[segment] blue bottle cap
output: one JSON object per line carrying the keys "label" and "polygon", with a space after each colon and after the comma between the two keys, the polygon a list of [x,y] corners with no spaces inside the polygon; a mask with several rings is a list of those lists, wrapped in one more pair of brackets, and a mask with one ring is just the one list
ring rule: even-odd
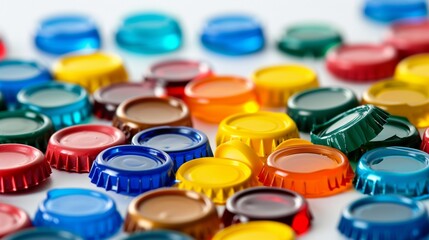
{"label": "blue bottle cap", "polygon": [[422,19],[427,16],[427,7],[426,0],[366,0],[363,11],[364,11],[364,15],[373,20],[381,22],[388,23],[401,20]]}
{"label": "blue bottle cap", "polygon": [[264,35],[262,27],[258,21],[249,16],[241,15],[223,15],[209,19],[204,28],[201,37],[201,42],[206,48],[218,53],[229,55],[241,55],[248,54],[260,51],[265,45]]}
{"label": "blue bottle cap", "polygon": [[69,232],[55,229],[45,228],[34,228],[32,229],[24,230],[14,234],[10,235],[5,238],[2,239],[4,240],[82,240],[84,239],[80,237],[73,234]]}
{"label": "blue bottle cap", "polygon": [[189,236],[179,232],[168,230],[153,230],[155,231],[150,231],[137,233],[129,236],[129,237],[122,239],[125,240],[139,240],[143,239],[158,240],[195,240]]}
{"label": "blue bottle cap", "polygon": [[0,62],[0,90],[3,94],[4,99],[9,109],[17,109],[17,104],[16,95],[22,88],[36,84],[46,82],[51,80],[51,76],[49,72],[46,68],[35,62],[30,61],[12,60],[4,60]]}
{"label": "blue bottle cap", "polygon": [[148,147],[131,145],[122,145],[109,148],[100,153],[94,162],[89,174],[89,178],[91,178],[91,182],[98,186],[121,194],[132,195],[136,195],[150,190],[173,185],[175,180],[175,175],[173,169],[173,162],[168,154],[160,150]]}
{"label": "blue bottle cap", "polygon": [[79,85],[70,84],[58,82],[49,82],[28,87],[21,90],[18,94],[18,101],[22,108],[42,113],[51,118],[55,129],[59,129],[70,126],[82,123],[88,120],[91,116],[92,112],[91,113],[92,108],[87,91]]}
{"label": "blue bottle cap", "polygon": [[57,54],[59,55],[71,52],[85,50],[96,50],[100,48],[101,42],[99,33],[96,25],[93,20],[85,16],[75,15],[61,15],[57,16],[53,16],[43,20],[38,27],[34,41],[37,48],[45,52],[52,54]]}
{"label": "blue bottle cap", "polygon": [[34,221],[34,225],[38,227],[45,227],[54,228],[60,230],[65,230],[80,236],[85,239],[94,239],[107,238],[113,236],[119,229],[122,223],[121,217],[116,208],[116,204],[111,198],[106,195],[96,191],[86,189],[74,188],[66,188],[64,189],[56,189],[48,191],[47,197],[39,206]]}
{"label": "blue bottle cap", "polygon": [[404,197],[393,195],[387,196],[376,196],[360,199],[354,202],[346,208],[343,212],[338,226],[338,230],[349,239],[359,239],[376,240],[387,239],[391,240],[410,239],[422,239],[429,234],[429,220],[427,211],[423,203]]}
{"label": "blue bottle cap", "polygon": [[194,159],[205,157],[213,157],[213,155],[207,136],[202,132],[189,127],[177,127],[163,126],[148,129],[138,133],[133,137],[132,142],[133,145],[138,145],[155,148],[166,152],[172,159],[174,163],[174,172],[184,163]]}
{"label": "blue bottle cap", "polygon": [[362,193],[371,195],[400,194],[409,197],[413,197],[421,199],[429,197],[429,154],[419,150],[405,147],[385,147],[374,149],[364,154],[361,158],[358,164],[354,181],[355,188]]}
{"label": "blue bottle cap", "polygon": [[128,16],[123,21],[116,34],[116,41],[119,46],[127,50],[138,53],[149,54],[156,54],[170,52],[179,48],[182,44],[182,31],[178,21],[173,17],[161,13],[151,12],[144,12]]}

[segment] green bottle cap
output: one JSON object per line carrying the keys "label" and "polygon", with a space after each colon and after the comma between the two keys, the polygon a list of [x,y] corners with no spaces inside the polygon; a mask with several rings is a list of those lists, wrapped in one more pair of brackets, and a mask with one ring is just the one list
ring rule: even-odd
{"label": "green bottle cap", "polygon": [[383,130],[383,126],[385,125],[390,114],[389,114],[383,110],[372,105],[362,105],[349,110],[320,125],[315,126],[310,134],[311,141],[315,144],[330,146],[338,149],[344,153],[347,154],[358,149],[369,142],[379,134]]}
{"label": "green bottle cap", "polygon": [[337,45],[342,43],[342,38],[339,32],[334,28],[328,25],[320,24],[299,24],[286,29],[282,37],[278,43],[278,48],[282,51],[289,54],[302,57],[305,56],[309,56],[319,58],[325,56],[326,52],[331,48]]}
{"label": "green bottle cap", "polygon": [[3,97],[2,93],[0,91],[0,111],[2,111],[6,109],[6,107]]}
{"label": "green bottle cap", "polygon": [[7,143],[19,143],[29,145],[35,147],[44,152],[47,146],[50,137],[54,131],[52,123],[50,119],[46,116],[42,114],[29,111],[24,111],[21,110],[17,111],[6,111],[0,112],[0,144]]}
{"label": "green bottle cap", "polygon": [[325,87],[321,88],[317,88],[303,91],[296,94],[289,98],[287,106],[287,114],[294,120],[298,127],[299,131],[306,132],[310,132],[314,125],[319,125],[340,114],[359,105],[359,101],[353,91],[345,88],[335,87]]}

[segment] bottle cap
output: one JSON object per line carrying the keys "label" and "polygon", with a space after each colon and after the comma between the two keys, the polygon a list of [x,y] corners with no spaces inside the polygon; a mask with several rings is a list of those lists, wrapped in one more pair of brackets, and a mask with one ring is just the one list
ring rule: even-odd
{"label": "bottle cap", "polygon": [[288,139],[280,143],[275,149],[275,151],[282,149],[289,146],[304,145],[310,145],[314,144],[307,140],[298,138],[290,138],[292,139]]}
{"label": "bottle cap", "polygon": [[404,59],[397,65],[394,78],[398,80],[417,83],[418,84],[427,85],[429,81],[429,73],[425,70],[429,68],[429,54],[417,54]]}
{"label": "bottle cap", "polygon": [[205,121],[218,123],[225,118],[233,114],[243,112],[258,112],[259,106],[256,100],[255,85],[251,82],[243,78],[234,76],[217,76],[219,75],[207,77],[190,83],[185,87],[185,100],[191,109],[192,115]]}
{"label": "bottle cap", "polygon": [[354,92],[346,88],[334,87],[325,87],[319,88],[305,90],[294,95],[288,100],[287,109],[287,114],[294,120],[298,127],[299,131],[305,132],[309,132],[312,130],[313,126],[321,124],[338,115],[350,109],[358,106],[359,102]]}
{"label": "bottle cap", "polygon": [[375,137],[382,131],[387,119],[390,115],[386,112],[372,105],[362,105],[347,111],[320,125],[315,126],[310,134],[311,140],[314,144],[326,145],[338,149],[344,153],[347,154],[361,147]]}
{"label": "bottle cap", "polygon": [[91,169],[89,176],[91,182],[97,185],[97,187],[103,187],[106,191],[110,190],[121,194],[132,195],[136,195],[151,190],[163,187],[168,187],[174,184],[175,179],[172,160],[167,153],[157,149],[141,146],[123,145],[109,148],[101,152],[97,157]]}
{"label": "bottle cap", "polygon": [[162,13],[152,12],[143,12],[128,16],[122,21],[121,25],[117,31],[115,36],[116,42],[119,46],[129,51],[138,53],[149,54],[157,54],[169,52],[176,50],[182,45],[182,31],[178,21],[173,17]]}
{"label": "bottle cap", "polygon": [[254,221],[256,222],[251,222],[234,225],[226,228],[218,232],[213,238],[213,240],[242,240],[253,239],[257,236],[258,239],[265,239],[288,240],[294,240],[295,236],[294,231],[288,226],[284,224],[272,221]]}
{"label": "bottle cap", "polygon": [[238,140],[231,140],[220,145],[216,148],[215,155],[216,158],[230,159],[239,161],[244,163],[248,165],[252,170],[254,176],[257,177],[262,168],[263,163],[252,149],[244,143]]}
{"label": "bottle cap", "polygon": [[62,15],[52,16],[43,20],[38,27],[34,41],[37,48],[47,53],[60,55],[75,51],[88,50],[96,50],[100,48],[101,42],[99,33],[96,25],[94,21],[88,17],[80,15],[70,14]]}
{"label": "bottle cap", "polygon": [[[365,103],[372,104],[385,110],[394,115],[402,116],[407,118],[415,125],[420,128],[429,126],[429,122],[426,120],[429,115],[429,91],[426,87],[418,83],[392,80],[383,80],[385,81],[378,82],[370,86],[368,90],[363,93],[362,100]],[[402,96],[399,99],[398,96]]]}
{"label": "bottle cap", "polygon": [[137,133],[148,128],[160,126],[185,126],[192,127],[192,122],[189,110],[185,103],[178,99],[171,97],[162,98],[150,97],[139,97],[137,98],[129,99],[120,104],[117,109],[116,114],[112,122],[113,126],[117,127],[123,131],[127,139],[130,140]]}
{"label": "bottle cap", "polygon": [[42,114],[29,111],[24,111],[6,111],[0,112],[0,144],[7,143],[19,143],[32,146],[39,149],[43,152],[45,151],[50,137],[54,131],[52,123],[50,119],[46,116]]}
{"label": "bottle cap", "polygon": [[54,64],[53,69],[54,78],[60,81],[71,83],[78,84],[85,88],[89,93],[93,93],[99,88],[109,85],[113,83],[126,82],[128,78],[122,59],[118,56],[100,52],[93,53],[70,55],[62,57]]}
{"label": "bottle cap", "polygon": [[120,215],[116,208],[115,202],[108,196],[99,192],[91,190],[78,188],[64,188],[62,189],[55,189],[47,191],[47,198],[40,203],[34,220],[34,225],[38,227],[47,227],[67,231],[80,236],[85,239],[103,239],[111,237],[119,230],[122,220]]}
{"label": "bottle cap", "polygon": [[274,152],[268,157],[267,162],[259,175],[259,180],[266,186],[285,188],[295,191],[307,197],[321,197],[335,194],[345,191],[351,187],[354,174],[347,158],[343,153],[336,149],[329,147],[318,145],[297,145],[283,148]]}
{"label": "bottle cap", "polygon": [[370,19],[380,22],[387,23],[403,20],[407,20],[420,19],[425,18],[427,14],[427,5],[425,0],[409,0],[405,1],[399,0],[366,0],[363,11],[364,15]]}
{"label": "bottle cap", "polygon": [[319,86],[316,73],[312,70],[302,65],[279,65],[277,66],[273,66],[262,68],[253,73],[252,79],[256,86],[256,91],[258,100],[262,106],[275,107],[285,107],[289,97],[295,93],[311,88],[314,88]]}
{"label": "bottle cap", "polygon": [[261,25],[257,20],[250,16],[234,14],[224,15],[213,17],[206,22],[201,35],[201,42],[207,49],[221,54],[230,55],[244,55],[260,51],[264,48],[265,42],[263,30]]}
{"label": "bottle cap", "polygon": [[354,181],[356,189],[362,193],[371,195],[388,194],[400,194],[409,197],[413,197],[421,199],[429,197],[429,192],[427,188],[427,177],[429,174],[429,155],[422,151],[415,149],[403,147],[381,147],[370,151],[366,153],[361,157],[356,170],[356,176]]}
{"label": "bottle cap", "polygon": [[51,76],[48,70],[44,67],[35,62],[28,61],[14,60],[4,60],[0,62],[0,90],[4,95],[4,99],[9,109],[13,109],[17,108],[17,103],[16,96],[21,89],[25,87],[39,83],[47,82],[51,80]]}
{"label": "bottle cap", "polygon": [[158,240],[195,240],[189,236],[176,231],[166,230],[152,230],[154,231],[142,232],[134,234],[133,234],[122,240],[139,240],[143,239]]}
{"label": "bottle cap", "polygon": [[133,199],[129,205],[124,225],[124,232],[130,232],[145,231],[157,229],[166,229],[179,231],[183,233],[188,234],[196,239],[209,240],[220,228],[220,222],[215,205],[205,196],[196,192],[177,189],[175,188],[165,188],[148,192]]}
{"label": "bottle cap", "polygon": [[79,125],[66,128],[55,132],[50,139],[47,149],[45,159],[49,162],[51,166],[59,170],[63,170],[71,172],[89,172],[93,162],[99,153],[105,149],[113,146],[120,145],[125,143],[125,135],[118,129],[110,126],[100,125]]}
{"label": "bottle cap", "polygon": [[0,91],[0,111],[6,110],[6,105],[3,98],[3,95]]}
{"label": "bottle cap", "polygon": [[126,100],[136,97],[153,97],[160,94],[156,92],[155,88],[149,84],[141,83],[130,83],[126,82],[124,83],[117,83],[113,84],[100,88],[94,92],[93,96],[94,102],[94,114],[101,119],[112,120],[115,114],[116,110],[120,103],[124,102]]}
{"label": "bottle cap", "polygon": [[252,148],[259,157],[267,157],[277,146],[279,144],[287,139],[300,137],[299,136],[298,130],[293,120],[283,113],[265,112],[258,112],[254,113],[239,113],[226,118],[220,123],[216,137],[216,146],[234,139],[239,140]]}
{"label": "bottle cap", "polygon": [[311,23],[304,23],[291,26],[286,29],[278,43],[278,48],[282,51],[288,54],[301,57],[313,57],[317,58],[324,57],[326,53],[330,49],[335,46],[342,43],[342,39],[341,35],[338,30],[330,26],[325,24]]}
{"label": "bottle cap", "polygon": [[332,51],[329,52],[326,59],[326,67],[332,74],[341,79],[349,81],[355,81],[360,82],[371,81],[389,77],[393,75],[396,66],[399,60],[398,52],[391,46],[385,45],[363,44],[346,44],[340,46]]}
{"label": "bottle cap", "polygon": [[429,21],[425,20],[420,21],[399,22],[391,26],[391,27],[385,42],[391,45],[397,49],[399,54],[401,58],[403,58],[420,53],[429,52]]}
{"label": "bottle cap", "polygon": [[365,236],[366,239],[424,239],[429,233],[429,221],[427,211],[423,203],[415,201],[405,197],[392,195],[390,196],[378,196],[363,198],[353,202],[343,210],[338,227],[339,232],[348,238],[359,238]]}
{"label": "bottle cap", "polygon": [[426,152],[429,153],[429,128],[427,128],[424,132],[423,137],[420,148],[421,150]]}
{"label": "bottle cap", "polygon": [[174,171],[176,172],[179,167],[184,163],[194,159],[205,157],[212,157],[213,155],[207,136],[201,131],[188,127],[176,127],[162,126],[160,127],[151,128],[138,133],[132,139],[132,144],[154,148],[166,152],[172,159],[174,163]]}
{"label": "bottle cap", "polygon": [[6,193],[19,191],[28,189],[41,184],[43,182],[51,175],[51,169],[48,163],[44,160],[43,153],[37,149],[28,145],[18,144],[0,144],[0,183],[0,193]]}
{"label": "bottle cap", "polygon": [[278,188],[258,187],[254,187],[238,192],[228,199],[222,218],[225,227],[227,227],[233,224],[264,220],[281,222],[292,227],[297,234],[301,234],[307,232],[310,227],[312,218],[307,201],[300,195],[292,191]]}
{"label": "bottle cap", "polygon": [[10,235],[3,239],[4,240],[83,240],[82,238],[73,234],[69,232],[60,230],[45,228],[34,228],[32,229],[24,230],[14,234]]}
{"label": "bottle cap", "polygon": [[52,121],[55,129],[59,129],[81,123],[87,121],[91,116],[91,112],[92,108],[87,91],[83,88],[77,85],[57,82],[51,82],[30,86],[25,88],[20,91],[17,97],[19,103],[23,109],[27,109],[47,115]]}
{"label": "bottle cap", "polygon": [[0,60],[3,60],[6,56],[7,51],[6,48],[4,41],[0,38]]}
{"label": "bottle cap", "polygon": [[153,84],[158,88],[165,88],[167,95],[179,98],[182,98],[184,95],[184,89],[187,83],[191,81],[196,80],[210,76],[214,73],[211,68],[207,63],[201,61],[185,60],[168,60],[166,61],[158,62],[150,67],[148,76],[144,77],[146,81]]}
{"label": "bottle cap", "polygon": [[17,232],[23,229],[28,228],[32,226],[30,217],[28,215],[25,211],[12,205],[7,204],[3,203],[0,203],[0,220],[2,224],[0,226],[0,237],[2,238],[7,235]]}

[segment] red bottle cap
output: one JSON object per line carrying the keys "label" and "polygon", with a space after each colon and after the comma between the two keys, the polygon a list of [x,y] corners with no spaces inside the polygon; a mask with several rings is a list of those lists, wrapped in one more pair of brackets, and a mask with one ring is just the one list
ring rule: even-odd
{"label": "red bottle cap", "polygon": [[89,172],[93,162],[100,152],[107,148],[118,145],[125,144],[125,135],[118,129],[110,126],[102,125],[76,125],[58,131],[50,138],[46,153],[46,158],[53,168],[73,172]]}
{"label": "red bottle cap", "polygon": [[197,79],[206,77],[212,75],[213,73],[210,67],[207,63],[198,61],[186,60],[170,60],[157,63],[151,66],[149,71],[149,75],[145,77],[146,81],[153,83],[158,87],[165,88],[167,95],[170,96],[181,98],[184,96],[184,88],[188,82]]}
{"label": "red bottle cap", "polygon": [[3,203],[0,203],[0,238],[18,231],[32,226],[30,218],[26,212],[21,209],[14,206]]}
{"label": "red bottle cap", "polygon": [[4,59],[6,55],[6,48],[4,43],[0,37],[0,60]]}
{"label": "red bottle cap", "polygon": [[145,83],[117,83],[100,88],[93,94],[94,104],[94,114],[98,117],[103,119],[112,120],[115,114],[116,110],[120,103],[131,98],[136,97],[151,97],[156,95],[161,96],[161,93],[156,93],[155,88],[153,84]]}
{"label": "red bottle cap", "polygon": [[342,45],[329,53],[326,60],[326,67],[331,73],[339,78],[346,80],[359,81],[367,81],[380,79],[389,77],[393,75],[396,65],[399,60],[398,53],[393,47],[385,45],[359,44],[355,44],[353,45]]}
{"label": "red bottle cap", "polygon": [[0,144],[0,193],[14,192],[30,188],[40,184],[48,178],[51,173],[51,169],[48,163],[44,159],[43,153],[39,150],[31,146],[20,144]]}
{"label": "red bottle cap", "polygon": [[401,59],[415,54],[429,52],[429,20],[424,21],[412,22],[403,22],[397,23],[391,26],[390,31],[387,36],[386,43],[391,45],[397,49]]}
{"label": "red bottle cap", "polygon": [[423,152],[429,153],[429,128],[427,128],[424,133],[423,136],[422,141],[420,146],[420,150],[425,151]]}

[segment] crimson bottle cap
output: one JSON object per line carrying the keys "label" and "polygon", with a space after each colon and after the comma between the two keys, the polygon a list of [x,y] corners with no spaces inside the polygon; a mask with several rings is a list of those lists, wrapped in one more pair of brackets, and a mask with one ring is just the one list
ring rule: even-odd
{"label": "crimson bottle cap", "polygon": [[3,203],[0,203],[0,238],[18,231],[32,226],[30,217],[29,217],[27,213],[21,209],[16,207],[15,206]]}

